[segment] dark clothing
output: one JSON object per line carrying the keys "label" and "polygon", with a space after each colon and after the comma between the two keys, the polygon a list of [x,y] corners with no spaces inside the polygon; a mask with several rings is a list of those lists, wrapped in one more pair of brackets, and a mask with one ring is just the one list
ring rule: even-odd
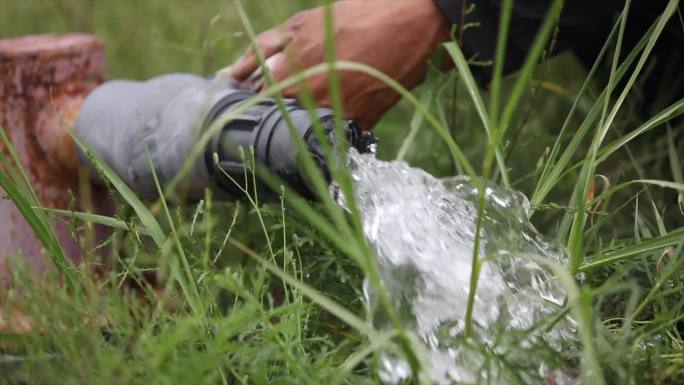
{"label": "dark clothing", "polygon": [[[624,1],[604,0],[593,1],[571,0],[565,2],[558,24],[558,33],[552,54],[571,49],[587,67],[591,68],[624,5]],[[493,60],[495,51],[501,0],[435,0],[447,18],[457,26],[457,33],[463,25],[468,26],[459,37],[465,56],[480,63]],[[654,65],[647,71],[648,65],[642,71],[644,82],[644,94],[648,100],[658,96],[668,99],[665,103],[669,104],[684,97],[684,28],[675,12],[661,35],[650,57]],[[547,11],[550,1],[536,0],[515,0],[513,10],[504,65],[504,72],[513,72],[521,66]],[[667,0],[634,0],[630,6],[621,52],[626,56],[665,8]],[[492,66],[472,65],[472,72],[482,86],[490,82]],[[610,63],[612,55],[605,55],[604,61]]]}

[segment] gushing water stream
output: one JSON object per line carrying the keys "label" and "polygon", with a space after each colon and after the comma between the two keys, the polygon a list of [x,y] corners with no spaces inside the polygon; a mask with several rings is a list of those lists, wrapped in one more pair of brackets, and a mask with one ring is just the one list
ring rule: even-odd
{"label": "gushing water stream", "polygon": [[[514,383],[536,383],[559,384],[569,383],[574,376],[567,368],[576,349],[575,324],[569,316],[559,315],[565,300],[564,291],[542,260],[561,265],[565,264],[565,257],[554,244],[544,240],[527,220],[529,202],[521,193],[492,186],[487,189],[480,258],[482,265],[474,305],[474,328],[472,339],[464,339],[465,318],[470,282],[477,214],[478,190],[467,178],[461,177],[440,180],[424,171],[398,161],[379,161],[372,156],[351,153],[350,160],[356,198],[362,217],[366,237],[374,249],[382,280],[391,303],[403,324],[421,340],[425,348],[426,373],[436,384],[469,383],[505,384]],[[379,358],[380,377],[385,383],[395,384],[412,375],[410,366],[399,352],[388,349]],[[391,329],[392,325],[385,310],[371,286],[367,281],[364,288],[372,323],[378,329]]]}

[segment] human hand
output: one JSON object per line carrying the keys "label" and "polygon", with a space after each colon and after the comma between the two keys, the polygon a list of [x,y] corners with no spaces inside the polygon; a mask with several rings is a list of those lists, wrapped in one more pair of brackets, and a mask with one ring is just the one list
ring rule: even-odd
{"label": "human hand", "polygon": [[[410,90],[423,81],[427,70],[427,60],[438,45],[449,38],[450,24],[431,0],[345,0],[336,2],[332,6],[334,24],[333,31],[336,60],[352,61],[366,64],[388,75]],[[300,70],[304,70],[326,61],[325,23],[323,6],[295,14],[283,25],[261,33],[255,40],[267,59],[266,63],[276,82],[284,80]],[[388,109],[401,97],[382,81],[360,72],[340,71],[338,76],[345,117],[352,119],[363,129],[370,129]],[[230,68],[230,75],[238,81],[245,81],[259,69],[259,63],[252,49],[248,49]],[[330,106],[329,80],[326,73],[307,78],[306,84],[318,106]],[[297,85],[283,90],[284,97],[297,97],[301,92]],[[251,87],[256,91],[263,87],[263,82],[255,82]]]}

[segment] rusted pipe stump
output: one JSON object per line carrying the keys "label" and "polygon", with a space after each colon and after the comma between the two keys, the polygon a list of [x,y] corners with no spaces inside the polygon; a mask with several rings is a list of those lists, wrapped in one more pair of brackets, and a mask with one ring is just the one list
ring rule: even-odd
{"label": "rusted pipe stump", "polygon": [[[53,208],[74,208],[67,191],[79,194],[78,161],[73,140],[65,127],[72,127],[83,99],[88,93],[106,78],[103,43],[95,37],[83,34],[65,35],[40,35],[0,40],[0,122],[17,151],[23,166],[42,206]],[[8,257],[18,256],[29,265],[36,275],[40,275],[51,265],[40,242],[13,203],[7,199],[1,199],[0,204],[0,285],[9,280]],[[65,221],[55,220],[53,227],[66,253],[77,264],[81,257],[81,248],[71,234]],[[93,202],[100,205],[102,200],[94,196]],[[7,149],[0,145],[0,149],[4,155],[8,154]],[[4,197],[4,191],[0,190],[0,196]]]}

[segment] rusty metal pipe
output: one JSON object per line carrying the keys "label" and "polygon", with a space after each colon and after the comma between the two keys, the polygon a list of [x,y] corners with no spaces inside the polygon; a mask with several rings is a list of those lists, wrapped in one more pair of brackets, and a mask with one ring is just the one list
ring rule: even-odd
{"label": "rusty metal pipe", "polygon": [[[0,124],[16,149],[23,167],[42,205],[48,207],[82,209],[82,202],[78,200],[74,202],[68,193],[69,189],[79,196],[78,162],[73,141],[65,127],[71,126],[86,95],[106,78],[103,44],[97,37],[83,34],[66,35],[40,35],[0,40]],[[6,199],[0,199],[0,284],[8,281],[10,274],[6,258],[18,256],[29,265],[36,274],[40,274],[50,267],[41,244],[12,202]],[[68,256],[76,263],[80,261],[82,254],[81,246],[69,231],[67,221],[55,220],[53,227]],[[98,205],[106,203],[104,192],[95,190],[93,202],[96,210],[107,211]],[[0,145],[0,151],[7,157],[7,149]],[[0,189],[0,197],[5,195]]]}

